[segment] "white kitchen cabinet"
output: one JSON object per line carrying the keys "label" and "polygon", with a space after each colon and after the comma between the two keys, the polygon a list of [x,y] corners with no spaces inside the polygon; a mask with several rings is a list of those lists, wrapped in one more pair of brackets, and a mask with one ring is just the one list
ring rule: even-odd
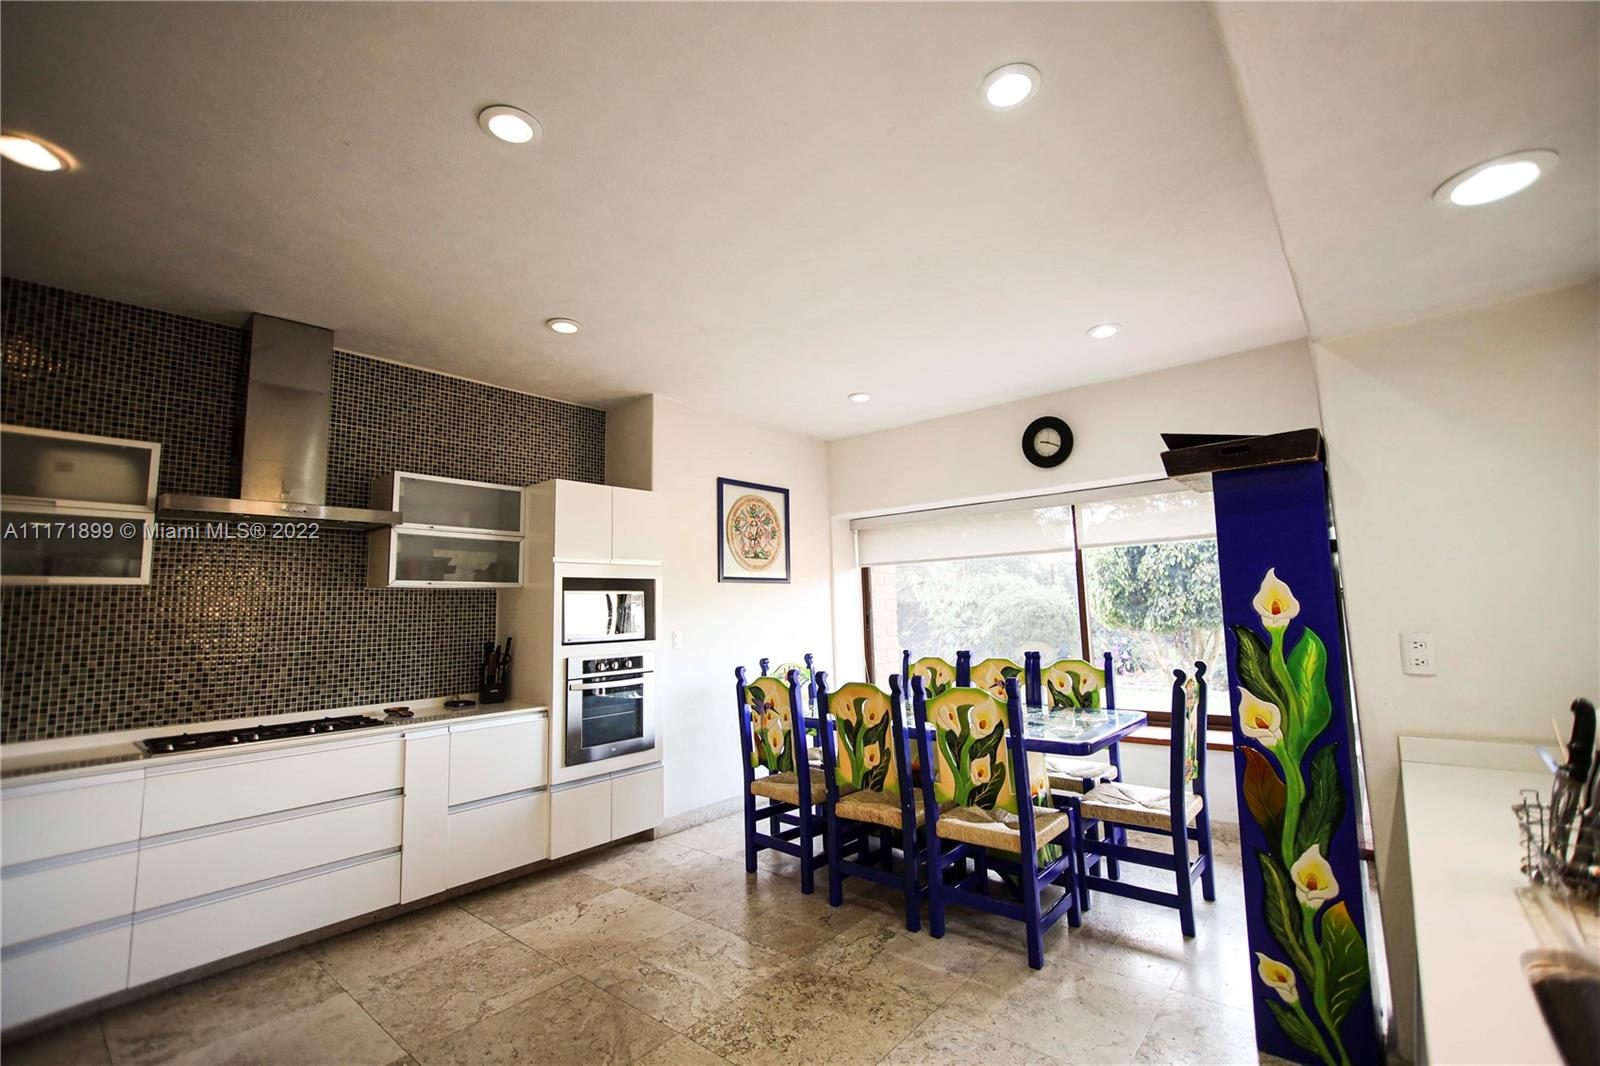
{"label": "white kitchen cabinet", "polygon": [[397,526],[368,532],[368,588],[488,588],[519,587],[522,583],[522,538],[506,535],[440,531]]}
{"label": "white kitchen cabinet", "polygon": [[521,487],[396,471],[376,479],[371,502],[375,508],[400,512],[405,527],[460,532],[498,533],[522,536],[522,492]]}
{"label": "white kitchen cabinet", "polygon": [[612,550],[612,490],[610,486],[572,481],[560,480],[553,483],[554,560],[558,562],[610,562]]}
{"label": "white kitchen cabinet", "polygon": [[149,583],[152,540],[145,534],[154,514],[160,452],[160,444],[14,426],[0,427],[0,513],[7,531],[0,553],[0,583],[14,585],[133,585]]}
{"label": "white kitchen cabinet", "polygon": [[299,808],[244,825],[232,824],[217,831],[180,834],[177,838],[144,842],[139,853],[136,909],[140,912],[379,851],[398,849],[402,842],[402,797],[396,796],[358,799],[320,810]]}
{"label": "white kitchen cabinet", "polygon": [[0,911],[0,941],[7,947],[128,916],[134,909],[135,878],[139,863],[138,852],[130,846],[126,851],[81,861],[44,864],[8,871],[0,882],[4,903]]}
{"label": "white kitchen cabinet", "polygon": [[612,775],[612,816],[611,839],[619,839],[657,827],[664,819],[664,773],[660,764],[649,767],[621,771]]}
{"label": "white kitchen cabinet", "polygon": [[654,492],[618,487],[613,487],[612,491],[611,546],[611,563],[659,564],[661,559],[660,542],[660,516],[657,496]]}
{"label": "white kitchen cabinet", "polygon": [[19,951],[6,953],[0,964],[0,1017],[7,1029],[128,987],[131,925],[124,923],[103,929],[91,929],[78,936],[37,943]]}
{"label": "white kitchen cabinet", "polygon": [[452,809],[448,815],[449,835],[449,861],[448,884],[453,887],[548,858],[550,827],[550,794],[542,791],[496,797]]}
{"label": "white kitchen cabinet", "polygon": [[125,771],[111,774],[38,783],[19,782],[0,791],[0,815],[3,819],[3,832],[0,836],[0,865],[10,867],[40,859],[86,851],[137,840],[140,835],[140,811],[145,779],[142,771]]}
{"label": "white kitchen cabinet", "polygon": [[473,801],[541,787],[548,783],[548,715],[541,715],[510,719],[498,719],[454,725],[450,730],[449,806],[453,808]]}
{"label": "white kitchen cabinet", "polygon": [[273,813],[291,807],[299,807],[403,788],[404,758],[400,736],[389,735],[379,738],[339,741],[257,756],[234,755],[195,767],[151,768],[146,779],[142,833],[147,837]]}
{"label": "white kitchen cabinet", "polygon": [[129,984],[137,985],[399,903],[401,858],[398,850],[387,854],[364,858],[227,893],[142,914],[134,922],[128,973]]}
{"label": "white kitchen cabinet", "polygon": [[404,814],[403,818],[401,900],[408,903],[440,892],[448,888],[449,831],[447,818],[451,741],[448,727],[439,726],[406,733],[404,741],[405,758]]}
{"label": "white kitchen cabinet", "polygon": [[550,810],[551,814],[550,856],[556,858],[608,843],[612,838],[612,785],[609,776],[593,780],[555,786],[551,792]]}

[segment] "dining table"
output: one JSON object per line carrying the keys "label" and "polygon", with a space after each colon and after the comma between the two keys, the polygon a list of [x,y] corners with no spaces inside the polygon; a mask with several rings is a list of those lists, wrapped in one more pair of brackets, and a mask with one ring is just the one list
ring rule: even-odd
{"label": "dining table", "polygon": [[[1083,757],[1107,750],[1111,764],[1120,770],[1120,742],[1147,724],[1149,715],[1142,711],[1116,708],[1058,708],[1024,703],[1024,749],[1043,753]],[[813,729],[820,727],[820,719],[813,712],[805,716],[806,727]]]}

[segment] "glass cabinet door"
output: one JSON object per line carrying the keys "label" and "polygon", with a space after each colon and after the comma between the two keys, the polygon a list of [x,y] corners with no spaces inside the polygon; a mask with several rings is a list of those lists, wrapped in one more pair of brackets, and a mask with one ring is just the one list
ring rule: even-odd
{"label": "glass cabinet door", "polygon": [[144,510],[153,510],[159,445],[30,429],[21,427],[5,427],[0,445],[0,493],[8,497],[68,502]]}
{"label": "glass cabinet door", "polygon": [[521,532],[522,495],[520,488],[426,477],[401,473],[396,475],[398,491],[394,507],[403,514],[405,525],[517,534]]}
{"label": "glass cabinet door", "polygon": [[389,531],[393,556],[392,582],[397,585],[415,584],[520,585],[521,540],[513,538],[478,537],[464,535],[413,531],[396,528]]}
{"label": "glass cabinet door", "polygon": [[68,513],[61,511],[30,511],[7,508],[0,516],[0,582],[7,584],[144,584],[149,582],[150,547],[145,516],[114,512]]}

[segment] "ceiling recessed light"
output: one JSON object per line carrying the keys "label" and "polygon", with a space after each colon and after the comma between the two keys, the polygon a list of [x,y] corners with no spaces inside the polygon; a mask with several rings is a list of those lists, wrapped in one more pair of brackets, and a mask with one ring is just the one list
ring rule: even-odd
{"label": "ceiling recessed light", "polygon": [[1094,325],[1086,331],[1088,336],[1094,339],[1107,339],[1119,333],[1122,327],[1116,323],[1107,322]]}
{"label": "ceiling recessed light", "polygon": [[1437,188],[1433,195],[1435,202],[1449,206],[1472,207],[1493,203],[1522,191],[1533,184],[1558,164],[1559,156],[1554,150],[1540,149],[1515,153],[1490,160],[1456,174]]}
{"label": "ceiling recessed light", "polygon": [[1013,63],[999,68],[989,73],[983,80],[980,87],[980,96],[989,107],[999,110],[1011,109],[1025,102],[1036,92],[1041,80],[1040,72],[1028,63]]}
{"label": "ceiling recessed light", "polygon": [[552,331],[561,334],[576,334],[582,327],[581,323],[573,319],[557,317],[546,320],[545,326]]}
{"label": "ceiling recessed light", "polygon": [[513,144],[525,144],[537,141],[542,135],[542,126],[533,116],[519,109],[505,105],[493,105],[482,110],[478,117],[480,127],[496,138]]}
{"label": "ceiling recessed light", "polygon": [[37,139],[17,134],[0,135],[0,156],[31,169],[46,172],[52,172],[69,169],[70,158],[64,152]]}
{"label": "ceiling recessed light", "polygon": [[855,403],[864,403],[870,400],[870,394],[863,392],[856,392],[849,394],[849,400]]}

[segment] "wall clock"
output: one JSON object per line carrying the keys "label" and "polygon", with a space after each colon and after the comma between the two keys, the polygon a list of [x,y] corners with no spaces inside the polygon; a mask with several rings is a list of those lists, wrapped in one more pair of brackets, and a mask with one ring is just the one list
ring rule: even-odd
{"label": "wall clock", "polygon": [[1022,434],[1022,450],[1029,463],[1042,468],[1053,468],[1066,460],[1072,451],[1074,440],[1072,431],[1063,419],[1053,416],[1043,416],[1031,422]]}

